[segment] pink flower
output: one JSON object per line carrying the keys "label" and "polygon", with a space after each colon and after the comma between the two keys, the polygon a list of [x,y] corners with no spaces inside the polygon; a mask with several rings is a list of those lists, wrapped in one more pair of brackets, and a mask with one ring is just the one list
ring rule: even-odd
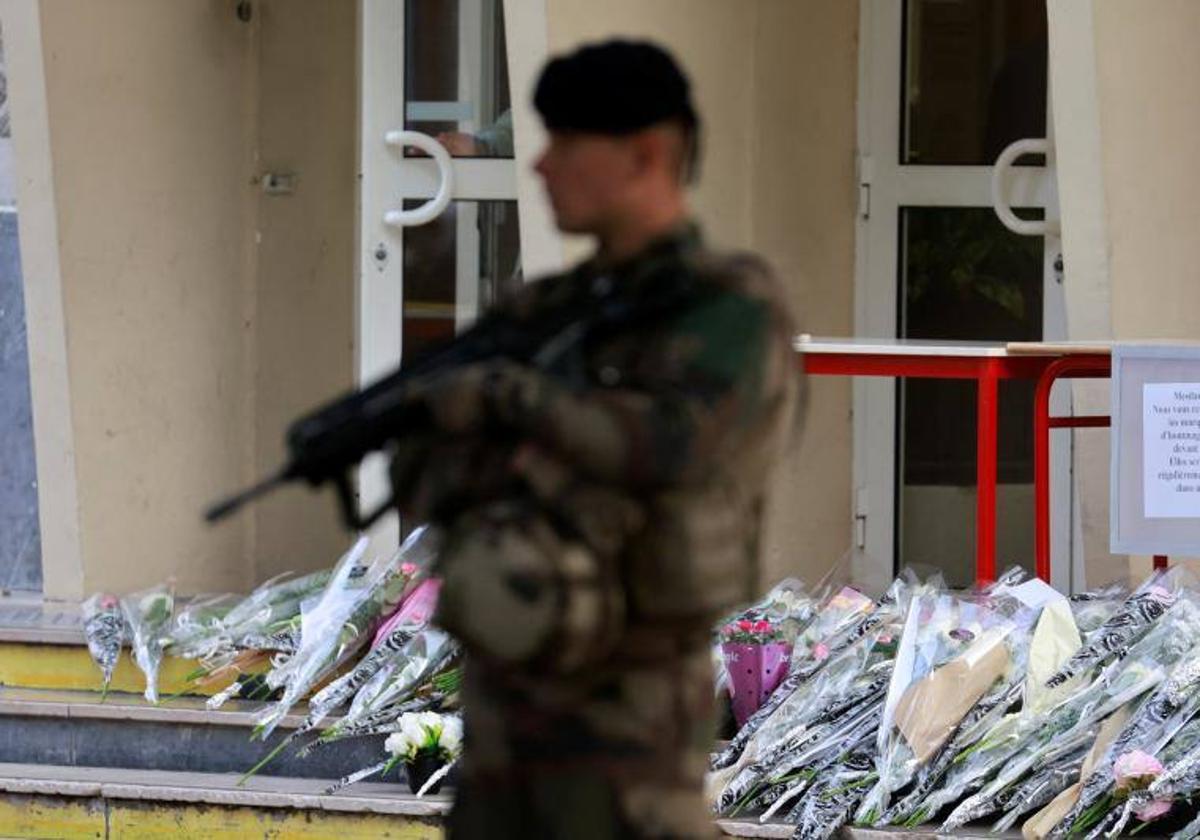
{"label": "pink flower", "polygon": [[404,563],[401,567],[401,572],[406,576],[410,577],[416,573],[417,569],[416,565],[411,563]]}
{"label": "pink flower", "polygon": [[829,648],[823,643],[817,643],[812,650],[812,657],[818,661],[824,661],[830,654]]}
{"label": "pink flower", "polygon": [[1164,770],[1163,765],[1154,757],[1140,750],[1134,750],[1118,757],[1114,764],[1114,773],[1117,791],[1125,791],[1144,788]]}
{"label": "pink flower", "polygon": [[1134,812],[1138,819],[1144,822],[1149,822],[1157,819],[1168,813],[1172,807],[1172,801],[1169,799],[1157,799],[1149,802],[1142,806]]}
{"label": "pink flower", "polygon": [[752,622],[748,620],[741,620],[736,623],[739,629],[744,632],[753,632],[754,626]]}
{"label": "pink flower", "polygon": [[765,620],[761,620],[754,624],[754,632],[761,633],[766,633],[770,632],[772,628],[770,622]]}

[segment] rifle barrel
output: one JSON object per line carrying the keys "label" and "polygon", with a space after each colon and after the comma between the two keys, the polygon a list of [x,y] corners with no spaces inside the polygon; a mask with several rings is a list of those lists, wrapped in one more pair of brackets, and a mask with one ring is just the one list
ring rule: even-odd
{"label": "rifle barrel", "polygon": [[210,523],[216,522],[228,516],[245,504],[271,491],[288,480],[289,476],[289,468],[283,467],[275,474],[238,493],[211,506],[205,513],[205,520]]}

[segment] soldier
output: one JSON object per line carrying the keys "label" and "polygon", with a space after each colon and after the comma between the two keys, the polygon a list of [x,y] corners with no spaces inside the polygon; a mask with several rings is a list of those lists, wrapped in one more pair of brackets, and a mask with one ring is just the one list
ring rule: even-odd
{"label": "soldier", "polygon": [[757,592],[759,539],[768,474],[781,452],[798,380],[791,349],[793,329],[776,279],[757,258],[711,253],[687,215],[686,182],[695,174],[699,128],[686,79],[669,55],[652,44],[616,41],[586,46],[545,66],[534,101],[550,133],[549,144],[537,164],[561,230],[596,236],[597,254],[567,273],[526,285],[496,305],[505,318],[534,322],[579,301],[631,304],[622,325],[586,343],[582,354],[555,364],[552,347],[537,368],[503,361],[462,368],[425,383],[434,432],[430,438],[405,442],[395,453],[391,475],[403,516],[439,522],[447,535],[437,568],[444,580],[437,621],[461,640],[468,654],[463,691],[467,743],[449,835],[466,838],[613,838],[710,836],[714,830],[701,790],[714,728],[710,629],[719,617]]}

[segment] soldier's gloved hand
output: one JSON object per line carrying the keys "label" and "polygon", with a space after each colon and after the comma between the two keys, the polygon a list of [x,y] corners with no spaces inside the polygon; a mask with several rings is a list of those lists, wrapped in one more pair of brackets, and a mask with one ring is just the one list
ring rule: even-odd
{"label": "soldier's gloved hand", "polygon": [[534,416],[546,399],[550,390],[550,381],[537,370],[506,360],[495,360],[461,367],[433,378],[424,385],[424,399],[438,428],[450,434],[476,433],[493,421],[520,426]]}
{"label": "soldier's gloved hand", "polygon": [[475,436],[422,435],[403,439],[392,446],[389,473],[397,508],[401,515],[420,521],[439,521],[452,517],[468,506],[502,495],[513,483],[510,448]]}

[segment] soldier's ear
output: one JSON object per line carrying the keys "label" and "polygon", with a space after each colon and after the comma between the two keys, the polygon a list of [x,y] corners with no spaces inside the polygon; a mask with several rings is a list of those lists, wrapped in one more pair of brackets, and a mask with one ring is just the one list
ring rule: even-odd
{"label": "soldier's ear", "polygon": [[659,171],[662,167],[671,165],[672,157],[669,140],[665,132],[656,127],[643,130],[629,136],[627,140],[635,175],[642,176]]}

